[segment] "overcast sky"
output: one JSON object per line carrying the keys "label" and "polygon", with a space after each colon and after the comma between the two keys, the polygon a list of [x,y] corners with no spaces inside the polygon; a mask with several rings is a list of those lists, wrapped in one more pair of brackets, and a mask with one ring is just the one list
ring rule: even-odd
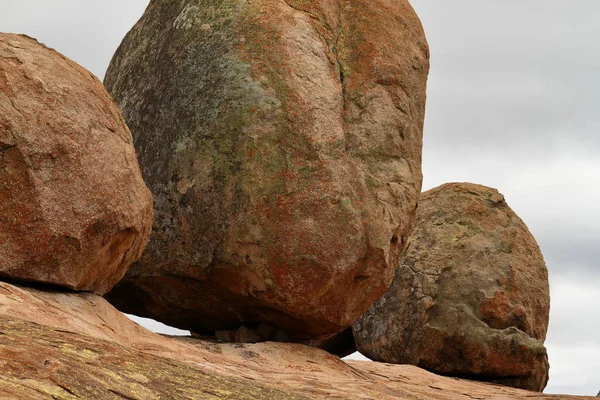
{"label": "overcast sky", "polygon": [[[600,53],[600,0],[453,0],[411,0],[426,30],[432,56],[424,141],[424,190],[452,181],[467,181],[495,187],[504,194],[509,204],[527,224],[539,243],[549,268],[552,300],[551,320],[547,343],[551,366],[551,377],[546,392],[595,395],[600,389],[600,239]],[[123,37],[143,12],[148,0],[0,0],[0,31],[25,33],[56,49],[81,64],[102,79],[111,57]]]}

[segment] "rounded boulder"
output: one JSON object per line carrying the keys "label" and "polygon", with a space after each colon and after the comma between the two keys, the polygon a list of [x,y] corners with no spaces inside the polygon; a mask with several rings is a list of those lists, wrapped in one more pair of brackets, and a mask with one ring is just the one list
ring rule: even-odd
{"label": "rounded boulder", "polygon": [[55,51],[26,36],[0,33],[0,277],[16,280],[63,286],[67,288],[103,294],[110,290],[123,276],[130,265],[139,258],[149,236],[152,222],[152,197],[142,179],[130,133],[118,109],[101,83],[91,73]]}
{"label": "rounded boulder", "polygon": [[440,374],[496,382],[529,390],[542,391],[548,380],[548,362],[544,342],[548,326],[550,301],[547,269],[538,245],[524,223],[510,208],[497,190],[469,183],[450,183],[423,193],[420,199],[414,229],[402,256],[391,287],[352,328],[359,352],[372,359],[384,362],[415,365]]}
{"label": "rounded boulder", "polygon": [[311,1],[237,0],[190,0],[171,2],[154,0],[117,50],[104,82],[118,103],[133,134],[143,174],[155,198],[155,223],[147,252],[107,298],[120,309],[200,333],[257,326],[261,321],[300,339],[322,338],[347,328],[387,289],[414,215],[421,184],[421,147],[429,53],[420,22],[407,0]]}

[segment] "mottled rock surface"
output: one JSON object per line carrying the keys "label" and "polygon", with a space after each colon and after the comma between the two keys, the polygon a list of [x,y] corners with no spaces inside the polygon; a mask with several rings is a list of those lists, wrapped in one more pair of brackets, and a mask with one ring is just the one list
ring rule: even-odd
{"label": "mottled rock surface", "polygon": [[0,339],[0,395],[19,400],[36,399],[161,399],[243,399],[252,400],[309,399],[304,396],[272,388],[247,380],[208,373],[175,359],[167,359],[147,354],[89,337],[47,328],[18,319],[10,320],[0,316],[0,330],[4,333]]}
{"label": "mottled rock surface", "polygon": [[444,184],[421,195],[414,228],[390,289],[354,326],[354,334],[359,351],[371,359],[386,362],[411,364],[442,374],[499,382],[503,384],[540,391],[545,387],[548,377],[548,364],[546,350],[543,344],[548,326],[550,300],[547,270],[541,253],[533,237],[523,222],[509,207],[500,193],[494,189],[467,183]]}
{"label": "mottled rock surface", "polygon": [[0,282],[0,397],[23,399],[157,399],[320,399],[385,400],[528,399],[593,399],[589,397],[544,395],[497,385],[437,376],[413,366],[351,361],[347,363],[323,351],[297,344],[277,343],[243,344],[217,344],[187,337],[175,338],[154,334],[130,321],[102,298],[91,294],[68,294],[36,290]]}
{"label": "mottled rock surface", "polygon": [[149,237],[152,220],[152,198],[142,179],[129,131],[118,109],[100,82],[90,73],[72,61],[26,36],[0,33],[0,276],[18,280],[42,282],[103,294],[112,288],[122,277],[131,263],[138,259]]}
{"label": "mottled rock surface", "polygon": [[421,184],[421,147],[429,53],[421,24],[407,0],[308,1],[254,0],[190,0],[176,1],[152,0],[140,21],[127,35],[111,62],[104,81],[131,127],[143,174],[155,198],[155,222],[148,249],[108,298],[122,310],[201,333],[264,322],[288,332],[293,338],[321,338],[350,326],[387,289],[412,222]]}

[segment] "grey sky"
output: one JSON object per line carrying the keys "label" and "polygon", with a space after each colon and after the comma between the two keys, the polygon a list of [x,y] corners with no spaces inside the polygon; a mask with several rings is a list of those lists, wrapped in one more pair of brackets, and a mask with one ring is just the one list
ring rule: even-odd
{"label": "grey sky", "polygon": [[560,1],[554,0],[457,0],[450,2],[423,0],[411,0],[422,20],[431,49],[432,65],[429,84],[424,145],[424,190],[448,181],[470,181],[498,188],[506,197],[509,204],[527,224],[539,243],[549,268],[551,285],[551,319],[547,342],[551,366],[551,379],[545,392],[595,395],[600,388],[600,280],[600,247],[597,242],[600,237],[600,115],[600,49],[597,44],[600,33],[600,3],[593,0]]}
{"label": "grey sky", "polygon": [[[596,0],[528,0],[457,0],[451,1],[411,0],[422,20],[431,47],[432,65],[429,83],[424,145],[424,190],[449,181],[468,181],[495,187],[505,195],[509,204],[525,222],[539,242],[550,272],[552,300],[551,322],[547,343],[551,365],[551,379],[546,392],[595,395],[600,388],[600,271],[600,247],[597,242],[600,235],[600,81],[600,3]],[[26,33],[68,56],[102,78],[111,57],[125,33],[143,12],[148,0],[52,0],[0,0],[0,31]],[[156,329],[158,325],[142,321],[147,326]]]}

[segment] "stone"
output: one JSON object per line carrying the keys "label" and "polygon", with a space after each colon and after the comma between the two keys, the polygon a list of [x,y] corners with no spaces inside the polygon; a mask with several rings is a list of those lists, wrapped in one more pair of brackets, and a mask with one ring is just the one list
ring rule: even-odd
{"label": "stone", "polygon": [[524,400],[534,398],[542,400],[577,399],[586,400],[595,398],[561,395],[547,395],[490,384],[439,376],[410,365],[394,365],[375,362],[344,361],[321,350],[291,343],[217,344],[187,337],[172,337],[155,334],[139,326],[119,312],[101,297],[86,293],[62,293],[38,290],[0,282],[0,397],[15,399],[158,399],[201,399],[224,398],[270,400],[337,398],[341,399],[382,400],[404,399],[411,400],[506,399]]}
{"label": "stone", "polygon": [[548,360],[544,345],[549,319],[549,287],[547,269],[538,245],[522,220],[510,209],[502,195],[495,189],[468,183],[450,183],[423,193],[420,199],[415,225],[389,291],[352,327],[359,352],[372,359],[386,362],[412,364],[440,374],[491,381],[541,392],[548,380]]}
{"label": "stone", "polygon": [[0,33],[0,276],[10,279],[62,286],[70,289],[105,294],[120,280],[130,265],[139,258],[148,240],[152,223],[152,197],[142,179],[130,133],[120,113],[101,83],[91,73],[55,51],[24,35]]}
{"label": "stone", "polygon": [[273,337],[273,333],[274,329],[273,327],[267,324],[263,323],[261,323],[258,328],[257,333],[260,337],[262,341],[268,341]]}
{"label": "stone", "polygon": [[232,343],[236,341],[236,332],[238,331],[232,330],[220,330],[215,332],[215,337],[220,341],[226,343]]}
{"label": "stone", "polygon": [[414,216],[421,183],[422,136],[429,54],[421,23],[407,0],[302,0],[183,0],[178,2],[153,0],[119,47],[106,74],[105,85],[121,109],[132,132],[143,175],[155,198],[155,222],[147,251],[107,298],[122,311],[156,319],[174,327],[207,333],[266,323],[286,331],[293,339],[319,339],[344,330],[387,290]]}
{"label": "stone", "polygon": [[272,340],[276,342],[291,342],[292,340],[288,334],[284,331],[279,329],[274,329],[273,333],[272,334]]}

